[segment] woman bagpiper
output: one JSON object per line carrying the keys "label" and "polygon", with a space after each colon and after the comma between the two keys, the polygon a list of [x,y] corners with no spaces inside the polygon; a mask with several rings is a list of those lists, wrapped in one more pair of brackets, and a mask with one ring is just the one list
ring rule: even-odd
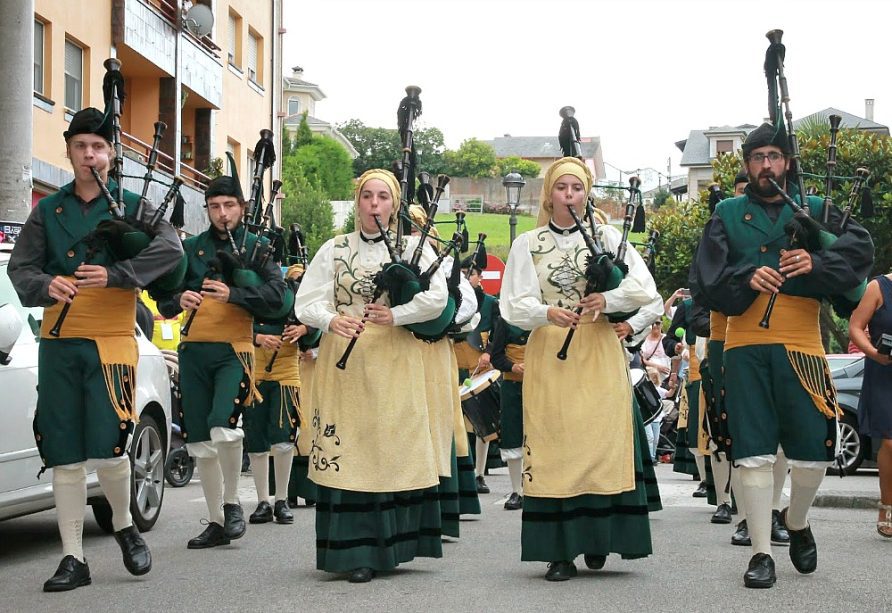
{"label": "woman bagpiper", "polygon": [[[640,413],[634,409],[625,353],[607,318],[607,313],[631,312],[654,301],[658,292],[642,258],[630,247],[625,258],[630,271],[616,289],[584,296],[587,247],[567,207],[572,206],[580,217],[593,180],[589,169],[576,158],[561,158],[545,173],[538,228],[520,235],[511,248],[501,293],[502,317],[509,323],[531,332],[526,348],[523,390],[524,466],[524,497],[522,523],[522,561],[548,561],[547,581],[564,581],[576,575],[575,558],[582,553],[589,569],[602,569],[608,554],[617,552],[624,558],[644,558],[652,552],[642,449],[644,433]],[[598,227],[603,249],[615,253],[622,237],[614,228],[604,225]],[[556,357],[570,326],[577,328],[565,361]]]}
{"label": "woman bagpiper", "polygon": [[[413,384],[412,378],[423,376],[421,344],[403,325],[430,320],[442,313],[448,295],[442,270],[434,274],[428,290],[418,293],[407,304],[390,307],[384,298],[372,303],[375,275],[390,261],[386,241],[378,230],[375,217],[384,225],[395,224],[400,187],[391,172],[371,169],[359,177],[355,200],[358,231],[328,240],[312,260],[296,296],[295,312],[299,321],[325,331],[320,346],[308,410],[312,440],[310,455],[310,479],[319,486],[316,517],[317,568],[330,572],[350,573],[349,582],[369,582],[378,571],[389,570],[416,557],[442,557],[440,511],[435,486],[439,483],[424,386]],[[351,339],[359,337],[343,369],[336,367]],[[419,265],[423,271],[433,262],[433,250],[426,246]],[[411,253],[418,239],[409,237],[404,252]]]}

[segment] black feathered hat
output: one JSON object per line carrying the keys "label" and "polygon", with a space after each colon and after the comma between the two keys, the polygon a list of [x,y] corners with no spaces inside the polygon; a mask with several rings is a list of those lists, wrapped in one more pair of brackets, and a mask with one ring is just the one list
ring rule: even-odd
{"label": "black feathered hat", "polygon": [[71,121],[67,130],[63,132],[63,136],[67,142],[72,137],[79,134],[94,134],[99,136],[110,142],[114,139],[112,120],[111,115],[102,113],[100,110],[93,107],[88,107],[76,112]]}
{"label": "black feathered hat", "polygon": [[767,122],[750,132],[742,146],[744,158],[748,158],[752,151],[758,148],[771,145],[778,147],[785,154],[789,155],[791,152],[789,140],[785,129],[782,124],[776,126]]}
{"label": "black feathered hat", "polygon": [[749,176],[745,171],[741,171],[737,173],[734,179],[733,184],[735,186],[740,183],[749,183]]}
{"label": "black feathered hat", "polygon": [[214,196],[231,196],[237,198],[240,203],[244,203],[245,201],[240,182],[235,161],[231,153],[227,152],[226,155],[228,159],[229,163],[230,176],[223,175],[212,180],[205,191],[205,201]]}

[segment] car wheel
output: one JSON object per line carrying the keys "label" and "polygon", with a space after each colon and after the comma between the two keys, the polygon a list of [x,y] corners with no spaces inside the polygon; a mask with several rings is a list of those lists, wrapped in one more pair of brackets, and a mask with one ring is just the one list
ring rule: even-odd
{"label": "car wheel", "polygon": [[[855,474],[862,463],[864,450],[862,444],[856,416],[844,410],[843,417],[840,421],[840,443],[843,461],[842,473],[846,475],[851,475]],[[841,474],[839,469],[835,464],[827,470],[829,474],[837,475]]]}
{"label": "car wheel", "polygon": [[192,459],[188,454],[185,447],[181,447],[176,449],[171,450],[165,463],[164,477],[170,485],[175,488],[182,487],[188,484],[192,477],[194,472],[194,463]]}
{"label": "car wheel", "polygon": [[151,530],[159,516],[163,500],[164,488],[164,449],[159,427],[154,419],[148,415],[142,415],[134,431],[130,454],[132,467],[131,512],[134,523],[141,532]]}

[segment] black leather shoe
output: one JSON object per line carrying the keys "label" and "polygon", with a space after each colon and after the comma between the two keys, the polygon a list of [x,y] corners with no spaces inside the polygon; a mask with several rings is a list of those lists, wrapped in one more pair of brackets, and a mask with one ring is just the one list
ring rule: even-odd
{"label": "black leather shoe", "polygon": [[240,504],[235,503],[223,504],[224,518],[224,524],[223,526],[226,537],[234,540],[242,537],[246,530],[246,524],[244,518],[243,510]]}
{"label": "black leather shoe", "polygon": [[44,583],[43,587],[43,591],[48,592],[54,592],[67,591],[91,584],[91,580],[89,568],[86,561],[82,562],[78,560],[72,555],[67,555],[62,560],[53,576]]}
{"label": "black leather shoe", "polygon": [[789,535],[789,554],[791,561],[798,572],[804,574],[810,574],[816,570],[817,562],[817,556],[816,543],[811,530],[810,525],[803,529],[799,530],[790,529],[786,522],[786,514],[788,509],[786,507],[780,514],[780,518]]}
{"label": "black leather shoe", "polygon": [[348,579],[349,583],[366,583],[371,581],[376,575],[375,571],[370,568],[364,567],[353,570]]}
{"label": "black leather shoe", "polygon": [[757,553],[751,559],[749,563],[748,568],[744,575],[744,583],[746,588],[771,588],[776,582],[775,565],[773,560],[770,555],[763,553]]}
{"label": "black leather shoe", "polygon": [[267,501],[263,501],[258,504],[256,509],[249,517],[249,523],[255,524],[270,523],[273,519],[273,510]]}
{"label": "black leather shoe", "polygon": [[732,522],[732,518],[730,505],[724,503],[718,506],[711,519],[711,523],[718,524],[729,524]]}
{"label": "black leather shoe", "polygon": [[751,539],[749,535],[746,520],[745,519],[738,523],[737,528],[731,539],[731,544],[738,546],[751,546]]}
{"label": "black leather shoe", "polygon": [[572,562],[566,561],[557,561],[549,563],[547,572],[544,578],[548,581],[565,581],[577,575],[577,568]]}
{"label": "black leather shoe", "polygon": [[692,495],[692,497],[699,498],[703,498],[707,497],[707,486],[705,481],[701,481],[696,491]]}
{"label": "black leather shoe", "polygon": [[282,500],[275,501],[274,515],[276,523],[285,524],[290,524],[294,522],[294,517],[286,501]]}
{"label": "black leather shoe", "polygon": [[603,568],[606,562],[607,555],[594,555],[584,554],[584,560],[586,567],[592,570],[599,570]]}
{"label": "black leather shoe", "polygon": [[772,510],[771,542],[775,545],[788,545],[790,542],[790,535],[787,529],[781,519],[779,510]]}
{"label": "black leather shoe", "polygon": [[490,488],[486,483],[483,476],[477,476],[476,479],[476,489],[478,494],[486,494],[490,493]]}
{"label": "black leather shoe", "polygon": [[198,536],[188,541],[187,548],[192,549],[201,549],[230,544],[230,540],[225,534],[224,527],[215,522],[211,522],[203,532]]}
{"label": "black leather shoe", "polygon": [[115,532],[114,536],[122,552],[123,558],[123,562],[127,570],[133,575],[139,576],[148,573],[152,567],[152,560],[150,551],[136,527],[132,525],[119,531]]}
{"label": "black leather shoe", "polygon": [[504,508],[507,510],[517,510],[522,509],[523,503],[523,497],[515,492],[513,492],[508,499],[504,504]]}

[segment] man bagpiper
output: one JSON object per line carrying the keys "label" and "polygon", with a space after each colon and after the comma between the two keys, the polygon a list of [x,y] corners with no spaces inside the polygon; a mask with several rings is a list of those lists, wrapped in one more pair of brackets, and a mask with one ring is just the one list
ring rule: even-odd
{"label": "man bagpiper", "polygon": [[[136,416],[134,402],[138,349],[134,334],[137,291],[176,266],[183,252],[174,229],[162,219],[150,244],[130,259],[116,259],[107,242],[97,242],[95,230],[101,222],[113,219],[111,202],[101,192],[107,181],[113,140],[112,116],[90,106],[75,114],[64,136],[75,179],[55,194],[42,199],[31,213],[18,238],[8,266],[9,276],[24,306],[45,306],[39,349],[38,378],[39,395],[34,424],[35,439],[46,469],[52,468],[53,490],[64,557],[53,577],[44,583],[44,592],[66,591],[92,583],[81,542],[86,499],[86,470],[94,468],[112,511],[112,522],[126,569],[133,575],[143,575],[152,569],[151,556],[130,515],[131,467],[126,449]],[[140,196],[124,190],[123,207],[136,207]],[[109,193],[118,191],[116,183],[108,182]],[[70,308],[64,317],[59,317],[64,307]]]}
{"label": "man bagpiper", "polygon": [[[293,523],[294,519],[287,502],[289,484],[297,434],[306,425],[300,414],[300,394],[301,384],[299,366],[298,340],[310,332],[307,326],[283,316],[277,320],[256,321],[254,327],[255,360],[258,386],[262,399],[243,415],[245,446],[249,456],[259,505],[248,519],[253,524],[273,522],[284,524]],[[273,459],[275,494],[274,508],[269,505],[269,458]],[[294,264],[288,268],[286,275],[290,284],[304,273],[304,265]],[[286,302],[293,307],[294,286],[290,285]]]}
{"label": "man bagpiper", "polygon": [[[697,301],[728,316],[723,358],[725,399],[729,435],[725,442],[728,454],[740,472],[741,491],[753,554],[743,580],[747,588],[770,588],[777,581],[771,553],[773,470],[779,444],[792,466],[790,505],[779,514],[790,535],[790,558],[797,571],[806,575],[817,568],[817,549],[807,514],[835,451],[839,408],[821,340],[818,315],[821,299],[858,286],[869,273],[873,260],[873,246],[869,234],[853,220],[835,243],[805,248],[792,244],[785,231],[794,217],[778,187],[795,199],[802,200],[797,186],[787,179],[793,149],[782,124],[765,123],[748,135],[743,147],[744,163],[750,179],[745,195],[720,202],[705,229],[694,263],[692,290]],[[822,217],[822,198],[806,198],[813,218]],[[830,210],[830,225],[838,224],[842,214],[835,207]],[[777,298],[772,311],[767,309],[771,295]],[[799,237],[805,227],[797,218]]]}
{"label": "man bagpiper", "polygon": [[256,388],[253,339],[253,316],[280,317],[284,314],[286,289],[280,268],[272,259],[251,269],[243,262],[238,245],[244,240],[246,253],[251,253],[258,238],[242,225],[246,205],[233,160],[230,156],[231,176],[222,176],[211,181],[204,195],[210,224],[209,230],[185,240],[184,247],[189,262],[182,291],[158,305],[164,317],[173,317],[182,310],[190,311],[179,352],[183,428],[189,454],[195,459],[209,513],[209,523],[202,533],[188,542],[188,549],[201,549],[224,545],[243,536],[246,528],[243,511],[238,499],[238,482],[242,460],[244,434],[238,427],[239,417],[261,398]]}

